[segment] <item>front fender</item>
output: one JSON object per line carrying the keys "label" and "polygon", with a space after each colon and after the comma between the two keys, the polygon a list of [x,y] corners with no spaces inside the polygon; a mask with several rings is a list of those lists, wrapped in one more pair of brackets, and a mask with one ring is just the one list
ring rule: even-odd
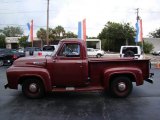
{"label": "front fender", "polygon": [[7,71],[8,87],[12,89],[17,89],[18,87],[19,82],[20,84],[20,80],[24,80],[26,78],[32,77],[36,77],[41,79],[44,85],[46,91],[51,91],[52,87],[51,89],[52,84],[51,86],[51,80],[49,72],[48,73],[47,69],[43,68],[27,67],[13,67],[13,66],[9,68],[8,67]]}
{"label": "front fender", "polygon": [[144,84],[143,83],[143,75],[141,69],[137,68],[129,67],[124,67],[120,68],[112,68],[104,70],[104,86],[107,90],[109,87],[110,82],[112,79],[110,78],[115,77],[121,75],[127,75],[132,76],[133,80],[134,81],[135,81],[137,86],[140,85]]}

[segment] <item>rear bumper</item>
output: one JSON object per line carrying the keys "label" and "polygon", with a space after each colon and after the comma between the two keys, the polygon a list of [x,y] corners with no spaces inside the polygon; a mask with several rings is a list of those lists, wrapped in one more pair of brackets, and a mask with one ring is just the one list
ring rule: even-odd
{"label": "rear bumper", "polygon": [[7,84],[3,86],[5,87],[4,88],[6,89],[10,86]]}
{"label": "rear bumper", "polygon": [[153,79],[152,78],[154,75],[154,73],[150,73],[150,78],[146,79],[145,81],[146,81],[153,84]]}
{"label": "rear bumper", "polygon": [[152,84],[153,84],[153,80],[150,78],[149,78],[144,81],[146,81]]}

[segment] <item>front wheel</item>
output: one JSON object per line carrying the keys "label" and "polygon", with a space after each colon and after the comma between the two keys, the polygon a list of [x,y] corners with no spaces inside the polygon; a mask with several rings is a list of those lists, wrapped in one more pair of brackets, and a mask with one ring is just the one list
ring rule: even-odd
{"label": "front wheel", "polygon": [[22,87],[22,91],[24,95],[30,98],[36,98],[34,99],[39,98],[40,98],[44,96],[45,93],[44,86],[40,80],[33,78],[29,78],[31,79],[27,79],[23,82]]}
{"label": "front wheel", "polygon": [[128,77],[122,76],[118,77],[114,78],[115,79],[111,82],[110,91],[112,96],[116,97],[120,97],[121,98],[126,97],[131,93],[133,86],[131,81]]}

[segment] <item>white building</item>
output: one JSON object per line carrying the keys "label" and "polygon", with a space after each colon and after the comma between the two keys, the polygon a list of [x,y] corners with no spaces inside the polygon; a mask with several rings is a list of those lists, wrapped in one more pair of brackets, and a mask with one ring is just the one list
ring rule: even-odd
{"label": "white building", "polygon": [[153,51],[157,51],[160,50],[160,38],[144,38],[144,42],[147,42],[153,44],[154,48]]}
{"label": "white building", "polygon": [[[5,41],[6,43],[6,48],[11,49],[16,49],[20,47],[18,43],[19,43],[19,40],[18,39],[22,37],[6,37]],[[39,38],[35,37],[33,39],[35,40],[33,40],[35,44],[35,42],[39,41],[41,42],[41,40]],[[37,45],[33,45],[36,46],[37,48]],[[36,43],[36,44],[37,44],[38,43]],[[39,46],[39,45],[38,44],[38,46]]]}
{"label": "white building", "polygon": [[14,49],[20,47],[18,45],[19,41],[17,40],[21,37],[6,37],[5,42],[6,40],[6,48],[10,49]]}
{"label": "white building", "polygon": [[[87,47],[90,48],[90,47],[93,48],[100,49],[101,51],[101,40],[99,39],[86,39],[87,43]],[[92,43],[93,46],[91,46]]]}

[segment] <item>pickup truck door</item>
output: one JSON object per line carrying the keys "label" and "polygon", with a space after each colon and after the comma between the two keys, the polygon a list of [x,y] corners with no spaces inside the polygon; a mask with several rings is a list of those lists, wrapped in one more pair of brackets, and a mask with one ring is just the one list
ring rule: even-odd
{"label": "pickup truck door", "polygon": [[80,51],[80,46],[79,44],[67,43],[68,44],[64,44],[61,49],[58,53],[56,57],[53,61],[52,66],[52,73],[53,79],[52,84],[55,86],[60,86],[58,87],[64,86],[62,87],[69,86],[80,86],[84,85],[84,78],[82,70],[83,70],[83,65],[81,56]]}

